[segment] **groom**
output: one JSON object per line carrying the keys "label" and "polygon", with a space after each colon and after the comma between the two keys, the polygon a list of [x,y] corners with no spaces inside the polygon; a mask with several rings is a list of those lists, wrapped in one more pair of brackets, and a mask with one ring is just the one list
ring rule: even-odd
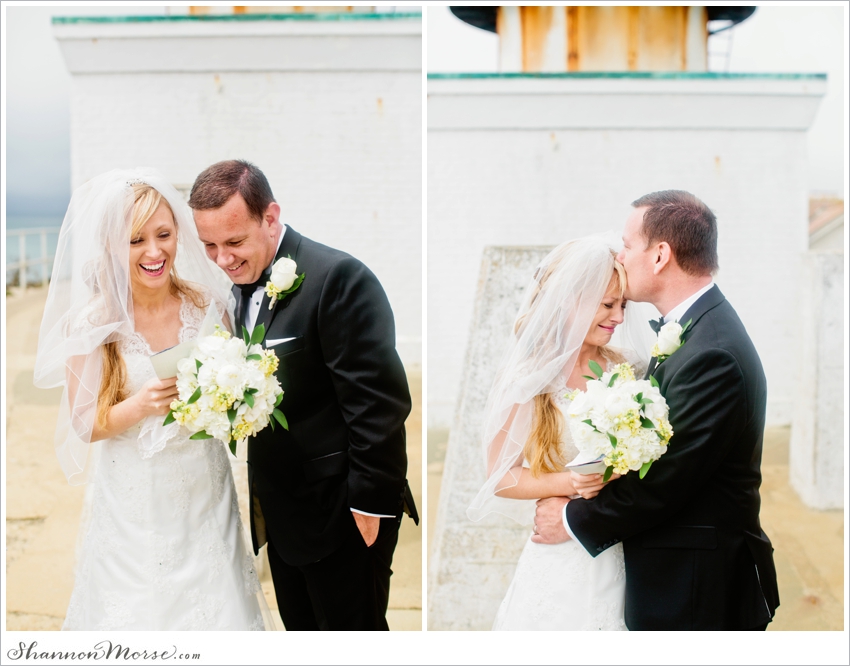
{"label": "groom", "polygon": [[623,235],[624,247],[618,258],[627,271],[629,300],[653,303],[664,316],[653,328],[676,320],[686,328],[680,339],[683,344],[660,361],[654,357],[646,374],[655,377],[666,400],[674,433],[667,452],[641,481],[634,472],[609,484],[593,500],[553,498],[539,500],[535,521],[536,543],[559,543],[575,537],[592,557],[623,541],[626,571],[625,621],[630,630],[763,630],[770,622],[779,603],[771,543],[759,525],[761,466],[767,385],[759,357],[740,319],[711,279],[717,268],[717,230],[715,216],[699,199],[686,192],[673,190],[651,193],[635,201]]}
{"label": "groom", "polygon": [[[255,554],[265,542],[280,613],[287,630],[385,630],[392,560],[403,511],[419,522],[406,479],[407,463],[404,422],[412,407],[405,372],[395,349],[394,319],[386,296],[374,273],[351,256],[315,242],[280,224],[280,208],[262,171],[242,159],[215,163],[196,178],[189,200],[200,237],[210,258],[231,278],[236,302],[235,330],[265,326],[264,347],[274,350],[280,363],[276,374],[284,391],[280,408],[288,420],[289,430],[267,428],[249,440],[248,457],[252,536]],[[272,302],[264,290],[275,261],[291,257],[304,279],[293,291]]]}

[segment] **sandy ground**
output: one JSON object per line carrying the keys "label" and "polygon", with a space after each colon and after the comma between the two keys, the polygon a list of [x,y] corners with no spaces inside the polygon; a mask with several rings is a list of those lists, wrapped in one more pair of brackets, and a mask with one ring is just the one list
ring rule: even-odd
{"label": "sandy ground", "polygon": [[[85,487],[68,485],[55,458],[53,436],[61,390],[37,390],[32,384],[38,332],[46,294],[46,289],[30,289],[24,298],[16,294],[7,298],[5,390],[7,417],[5,434],[6,450],[5,472],[6,488],[6,630],[57,630],[61,628],[73,585],[74,552]],[[398,547],[395,552],[388,618],[391,630],[422,630],[422,530],[406,517],[402,523]],[[421,371],[408,370],[414,408],[407,422],[409,467],[408,476],[417,504],[422,511]],[[282,629],[268,569],[261,565],[263,589],[278,628]],[[245,488],[237,467],[237,489]]]}
{"label": "sandy ground", "polygon": [[[773,621],[767,628],[771,631],[842,631],[844,626],[844,512],[839,510],[817,511],[805,506],[788,483],[788,464],[789,428],[768,428],[766,432],[762,469],[763,476],[761,522],[775,549],[774,555],[780,592],[780,605]],[[428,544],[434,543],[432,531],[435,522],[448,435],[448,430],[429,430],[427,437],[428,465],[427,469],[428,497]]]}

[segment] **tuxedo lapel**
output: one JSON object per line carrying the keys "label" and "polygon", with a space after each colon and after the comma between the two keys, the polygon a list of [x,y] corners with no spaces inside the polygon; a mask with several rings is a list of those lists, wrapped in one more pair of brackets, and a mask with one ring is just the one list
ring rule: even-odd
{"label": "tuxedo lapel", "polygon": [[[298,251],[301,241],[302,236],[287,225],[283,239],[275,257],[273,263],[282,258],[289,257],[298,263]],[[255,326],[263,325],[267,331],[273,315],[277,309],[287,307],[294,294],[290,294],[284,297],[283,301],[277,301],[272,308],[269,307],[270,301],[268,294],[264,294],[260,307]]]}
{"label": "tuxedo lapel", "polygon": [[234,284],[232,287],[232,292],[235,298],[234,318],[233,327],[234,334],[238,337],[242,337],[242,330],[244,318],[244,313],[242,312],[243,302],[242,292],[238,285]]}

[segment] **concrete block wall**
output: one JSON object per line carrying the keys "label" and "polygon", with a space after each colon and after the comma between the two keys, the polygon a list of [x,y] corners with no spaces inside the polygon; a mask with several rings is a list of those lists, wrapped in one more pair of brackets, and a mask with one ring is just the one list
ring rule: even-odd
{"label": "concrete block wall", "polygon": [[796,382],[790,448],[790,479],[793,487],[808,506],[820,509],[841,509],[845,505],[844,474],[846,452],[844,447],[846,422],[844,383],[845,356],[844,337],[844,310],[845,294],[844,251],[807,251],[803,261],[803,282],[806,292],[800,319],[803,332],[800,358],[799,378]]}
{"label": "concrete block wall", "polygon": [[490,630],[498,607],[510,583],[521,551],[531,532],[530,525],[521,525],[501,515],[491,514],[477,524],[467,518],[465,511],[485,481],[485,458],[481,441],[485,404],[499,363],[504,353],[524,289],[535,267],[552,248],[548,247],[488,247],[480,263],[469,341],[463,365],[463,385],[448,444],[433,543],[429,544],[428,601],[428,629],[433,630]]}

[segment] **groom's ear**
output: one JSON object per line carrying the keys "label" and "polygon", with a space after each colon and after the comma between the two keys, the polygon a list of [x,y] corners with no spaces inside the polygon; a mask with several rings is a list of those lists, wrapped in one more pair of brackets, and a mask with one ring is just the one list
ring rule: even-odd
{"label": "groom's ear", "polygon": [[280,207],[278,203],[274,201],[270,202],[265,211],[263,217],[263,223],[270,226],[274,226],[279,221],[280,215]]}
{"label": "groom's ear", "polygon": [[670,245],[666,241],[662,241],[657,244],[653,250],[654,254],[654,260],[653,271],[654,275],[658,275],[666,268],[674,263],[675,263]]}

